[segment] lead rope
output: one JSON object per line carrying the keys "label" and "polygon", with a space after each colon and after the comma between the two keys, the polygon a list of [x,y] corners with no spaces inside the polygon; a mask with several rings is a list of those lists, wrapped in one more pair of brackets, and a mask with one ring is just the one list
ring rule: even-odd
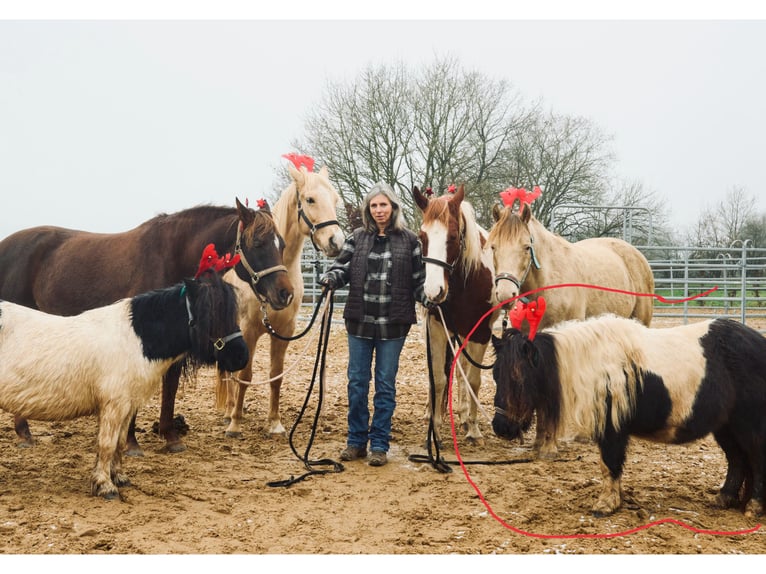
{"label": "lead rope", "polygon": [[431,352],[430,329],[430,322],[428,314],[425,315],[426,337],[426,346],[429,381],[430,413],[426,444],[427,455],[410,455],[407,459],[413,462],[428,462],[438,471],[444,473],[449,473],[453,471],[440,454],[440,449],[434,425],[435,397],[435,387]]}
{"label": "lead rope", "polygon": [[[294,423],[289,436],[289,443],[292,451],[303,463],[308,472],[298,477],[292,476],[288,479],[266,483],[271,487],[287,487],[313,475],[343,472],[344,468],[342,464],[330,459],[309,460],[309,453],[316,434],[317,425],[322,406],[325,387],[324,381],[327,349],[330,331],[333,309],[333,291],[327,290],[322,293],[318,307],[324,297],[326,298],[321,326],[316,358],[311,380],[307,394],[300,412]],[[319,372],[319,390],[317,406],[308,442],[303,457],[298,453],[294,445],[294,434],[307,408],[317,376]],[[332,466],[332,469],[317,469],[313,466]]]}

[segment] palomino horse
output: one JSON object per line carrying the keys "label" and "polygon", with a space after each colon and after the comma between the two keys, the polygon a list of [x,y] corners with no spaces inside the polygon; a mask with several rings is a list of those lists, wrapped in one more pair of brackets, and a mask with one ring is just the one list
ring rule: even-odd
{"label": "palomino horse", "polygon": [[[91,494],[109,499],[119,497],[118,487],[131,484],[121,467],[128,426],[136,411],[156,393],[165,373],[175,364],[183,364],[192,375],[198,366],[216,364],[232,369],[243,367],[250,357],[237,323],[238,316],[235,292],[213,269],[220,263],[222,268],[228,262],[218,259],[216,255],[202,262],[194,279],[188,278],[174,286],[142,294],[72,316],[62,317],[5,301],[0,302],[0,408],[36,420],[59,421],[93,414],[98,417],[97,459],[91,478]],[[149,258],[138,267],[155,263]],[[165,251],[160,244],[157,251]]]}
{"label": "palomino horse", "polygon": [[[540,325],[544,328],[565,320],[578,319],[608,313],[636,319],[647,326],[651,323],[653,308],[654,279],[649,263],[637,249],[625,241],[614,238],[593,238],[571,243],[547,230],[532,214],[528,203],[521,202],[520,213],[514,212],[512,203],[503,207],[496,203],[493,210],[494,223],[489,233],[488,244],[493,254],[495,277],[494,297],[497,304],[524,293],[548,286],[577,283],[586,284],[648,295],[643,297],[595,289],[569,287],[546,290],[547,309]],[[541,458],[555,458],[557,451],[555,428],[541,416],[538,420],[534,447]]]}
{"label": "palomino horse", "polygon": [[[491,258],[484,249],[487,233],[477,222],[472,206],[464,198],[464,188],[461,184],[456,192],[429,199],[417,187],[413,188],[413,199],[424,214],[419,234],[422,246],[426,275],[424,286],[425,295],[432,302],[438,304],[444,316],[449,334],[444,331],[437,309],[430,310],[427,315],[431,344],[432,366],[435,392],[432,416],[434,430],[438,440],[448,396],[445,368],[449,369],[448,346],[450,337],[465,339],[478,322],[491,308],[493,270]],[[464,372],[474,394],[478,397],[481,380],[480,363],[490,340],[491,327],[499,311],[486,318],[474,331],[460,359],[461,370],[455,371],[457,377]],[[471,443],[481,443],[483,439],[477,419],[478,407],[475,400],[470,400],[470,407],[462,400],[459,410],[460,421],[467,429],[466,440]],[[466,360],[466,352],[472,361]]]}
{"label": "palomino horse", "polygon": [[622,505],[621,478],[630,436],[667,444],[689,443],[711,433],[726,455],[728,470],[716,501],[722,508],[739,507],[752,516],[763,514],[766,466],[766,426],[763,415],[766,410],[766,339],[755,330],[731,319],[718,319],[670,328],[648,328],[635,320],[609,315],[566,322],[527,336],[517,328],[505,329],[502,339],[492,337],[496,356],[493,375],[496,383],[494,430],[499,437],[512,439],[531,424],[534,411],[561,427],[571,426],[597,442],[601,457],[602,489],[591,511],[598,516],[612,514]]}
{"label": "palomino horse", "polygon": [[[283,241],[278,233],[268,205],[263,202],[260,209],[247,208],[236,199],[236,207],[200,206],[168,215],[162,214],[124,233],[100,234],[48,226],[19,231],[0,242],[0,298],[52,314],[69,316],[153,289],[167,287],[194,273],[201,252],[206,244],[213,243],[218,252],[237,252],[241,259],[232,272],[251,285],[255,292],[275,309],[282,309],[293,300],[293,288],[282,264]],[[173,424],[175,398],[181,371],[180,364],[171,366],[164,376],[159,431],[165,439],[167,452],[180,452],[186,448]],[[20,446],[32,446],[33,440],[26,420],[17,416],[15,424]],[[129,454],[140,455],[141,451],[135,437],[135,423],[130,426],[128,440]],[[169,250],[175,255],[171,258],[164,256]]]}
{"label": "palomino horse", "polygon": [[[292,181],[284,190],[274,207],[274,218],[279,232],[285,240],[284,262],[295,293],[292,303],[281,310],[267,313],[268,322],[277,336],[270,337],[270,395],[268,419],[268,432],[272,435],[280,435],[286,432],[281,420],[279,404],[285,356],[290,338],[293,334],[304,291],[304,283],[301,268],[301,256],[307,238],[328,257],[335,257],[339,252],[345,238],[336,218],[336,209],[340,196],[330,182],[327,167],[323,166],[317,173],[313,172],[314,161],[310,157],[287,155],[295,165],[287,164]],[[229,437],[241,437],[241,424],[246,390],[252,380],[252,363],[259,338],[270,331],[264,323],[266,315],[262,305],[249,294],[249,290],[239,289],[243,332],[251,354],[251,363],[237,375],[238,382],[219,372],[217,376],[216,395],[216,407],[224,410],[225,421],[229,422],[224,434]],[[224,277],[240,288],[242,283],[230,273]]]}

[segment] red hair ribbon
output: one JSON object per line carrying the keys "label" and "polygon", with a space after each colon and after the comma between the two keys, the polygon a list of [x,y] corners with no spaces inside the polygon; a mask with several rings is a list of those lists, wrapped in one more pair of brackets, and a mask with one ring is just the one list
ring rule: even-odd
{"label": "red hair ribbon", "polygon": [[529,340],[533,340],[543,316],[546,308],[546,301],[542,296],[528,303],[518,300],[512,309],[509,313],[509,319],[513,328],[520,330],[523,321],[526,319],[529,325]]}
{"label": "red hair ribbon", "polygon": [[540,196],[542,192],[539,186],[535,186],[532,192],[527,192],[526,188],[518,188],[510,187],[499,194],[505,206],[513,207],[515,201],[518,199],[521,205],[520,207],[525,204],[529,206],[536,199]]}
{"label": "red hair ribbon", "polygon": [[433,191],[431,187],[427,187],[425,190],[425,194],[430,198],[433,194]]}
{"label": "red hair ribbon", "polygon": [[295,166],[298,170],[302,166],[306,167],[307,171],[312,172],[314,167],[314,163],[315,161],[312,157],[293,153],[288,154],[283,154],[282,158],[283,157],[291,161]]}
{"label": "red hair ribbon", "polygon": [[262,209],[266,207],[266,200],[262,198],[257,200],[257,205],[258,209]]}
{"label": "red hair ribbon", "polygon": [[456,188],[455,184],[450,184],[447,191],[452,194],[453,194],[456,192]]}
{"label": "red hair ribbon", "polygon": [[234,267],[240,260],[240,255],[237,254],[232,257],[230,253],[226,253],[224,257],[219,257],[213,243],[211,243],[204,248],[198,269],[194,277],[198,278],[204,273],[208,271],[221,272],[228,268]]}

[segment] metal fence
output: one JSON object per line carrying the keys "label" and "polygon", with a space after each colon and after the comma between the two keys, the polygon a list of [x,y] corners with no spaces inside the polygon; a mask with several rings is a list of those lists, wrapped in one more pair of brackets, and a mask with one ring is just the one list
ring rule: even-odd
{"label": "metal fence", "polygon": [[[655,277],[655,293],[671,301],[687,299],[716,288],[706,297],[675,304],[664,303],[655,299],[654,317],[671,319],[685,323],[699,319],[715,317],[729,317],[737,319],[762,331],[766,328],[766,249],[750,248],[747,241],[727,248],[637,246],[639,250],[647,257]],[[309,315],[322,294],[317,280],[329,267],[331,261],[316,252],[308,242],[303,252],[303,273],[305,288],[303,304],[307,309],[304,314]],[[334,300],[336,308],[342,308],[348,291],[344,288],[336,291]]]}

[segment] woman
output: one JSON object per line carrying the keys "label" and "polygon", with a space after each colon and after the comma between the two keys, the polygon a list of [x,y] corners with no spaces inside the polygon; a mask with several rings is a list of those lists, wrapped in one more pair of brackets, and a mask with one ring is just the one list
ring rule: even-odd
{"label": "woman", "polygon": [[[395,386],[400,354],[411,325],[416,323],[415,302],[427,303],[423,289],[425,274],[418,237],[405,227],[398,197],[389,185],[381,182],[374,185],[365,197],[361,211],[362,225],[347,237],[340,254],[319,282],[332,291],[349,283],[349,292],[343,315],[348,335],[348,426],[347,445],[340,455],[341,460],[350,461],[366,457],[369,442],[371,466],[384,466],[387,462],[392,418],[395,406]],[[375,378],[372,419],[371,424],[368,399],[374,353],[375,359]]]}

